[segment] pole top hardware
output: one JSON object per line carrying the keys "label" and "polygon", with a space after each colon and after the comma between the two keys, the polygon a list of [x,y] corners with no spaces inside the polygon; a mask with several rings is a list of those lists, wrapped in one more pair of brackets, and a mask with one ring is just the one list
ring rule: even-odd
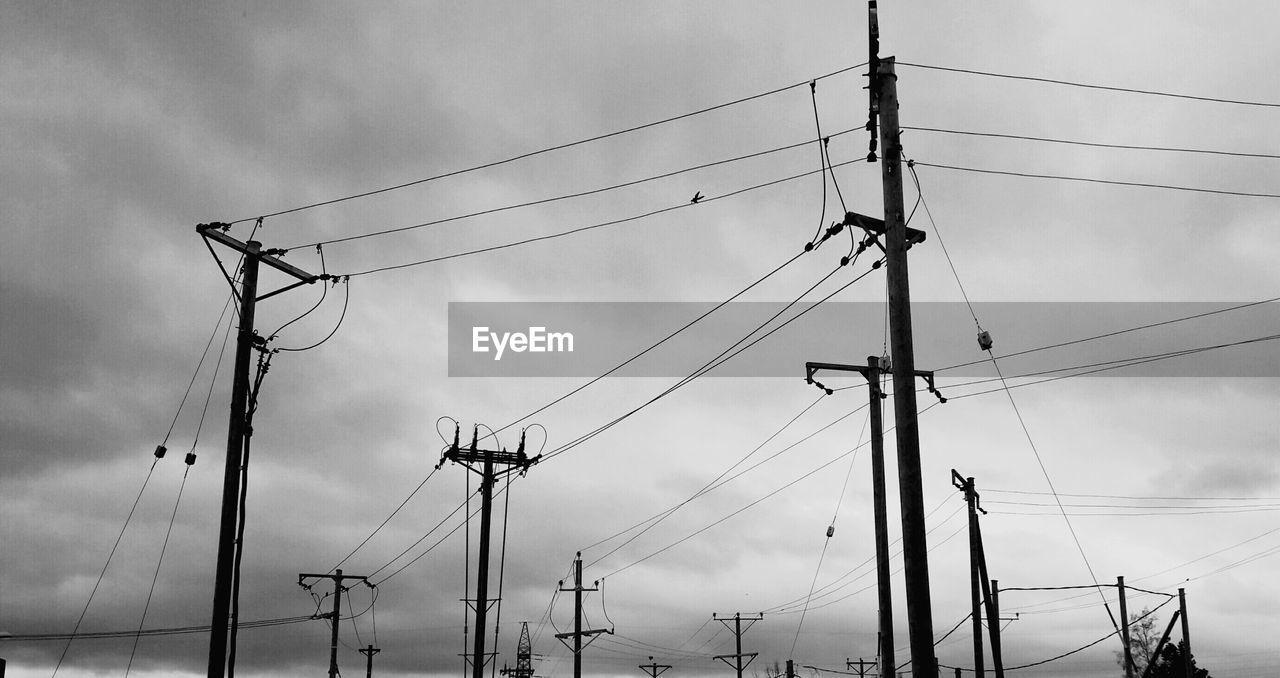
{"label": "pole top hardware", "polygon": [[[883,220],[851,212],[847,212],[842,223],[847,226],[860,228],[872,236],[884,235],[886,231],[885,223]],[[909,249],[912,245],[924,242],[926,238],[925,232],[909,227],[905,227],[907,248]]]}

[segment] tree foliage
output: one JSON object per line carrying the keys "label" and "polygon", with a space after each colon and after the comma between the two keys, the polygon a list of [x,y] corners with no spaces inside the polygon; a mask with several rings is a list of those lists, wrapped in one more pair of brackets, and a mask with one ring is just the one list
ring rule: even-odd
{"label": "tree foliage", "polygon": [[[1156,628],[1156,619],[1147,608],[1130,617],[1130,651],[1135,667],[1134,675],[1141,677],[1149,664],[1152,668],[1147,678],[1184,678],[1183,657],[1186,652],[1186,641],[1168,642],[1155,655],[1161,634]],[[1194,655],[1190,654],[1191,678],[1211,678],[1208,670],[1196,667]],[[1115,652],[1117,664],[1123,669],[1125,660],[1123,651]]]}

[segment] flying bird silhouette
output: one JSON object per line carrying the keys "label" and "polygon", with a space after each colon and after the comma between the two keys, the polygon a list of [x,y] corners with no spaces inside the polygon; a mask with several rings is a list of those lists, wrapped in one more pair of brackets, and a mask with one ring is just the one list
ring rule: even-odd
{"label": "flying bird silhouette", "polygon": [[693,197],[690,202],[694,205],[704,198],[703,197],[699,190]]}

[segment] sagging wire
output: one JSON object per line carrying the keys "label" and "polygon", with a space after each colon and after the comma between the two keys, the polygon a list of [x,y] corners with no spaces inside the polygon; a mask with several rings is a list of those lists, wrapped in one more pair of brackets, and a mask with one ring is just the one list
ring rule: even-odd
{"label": "sagging wire", "polygon": [[156,453],[146,477],[137,495],[122,527],[110,551],[106,562],[103,567],[80,615],[69,637],[56,664],[52,676],[56,675],[68,652],[72,642],[75,638],[94,597],[103,579],[111,561],[129,524],[141,498],[158,462],[163,456],[161,449],[157,449]]}
{"label": "sagging wire", "polygon": [[322,270],[321,277],[320,275],[322,294],[319,300],[309,309],[300,315],[287,322],[268,335],[266,340],[268,343],[274,340],[279,334],[282,331],[291,325],[301,320],[314,311],[322,304],[326,297],[330,285],[324,285],[323,282],[329,280],[322,245],[318,243],[315,247],[320,259]]}
{"label": "sagging wire", "polygon": [[186,466],[168,526],[165,535],[144,607],[134,639],[128,663],[127,663],[125,677],[129,675],[143,629],[146,617],[154,592],[172,530],[175,523],[178,510],[190,470],[195,461],[196,455],[190,452],[186,457],[185,462]]}
{"label": "sagging wire", "polygon": [[350,275],[343,276],[332,276],[330,279],[335,287],[340,281],[344,286],[344,302],[342,311],[339,320],[329,334],[319,341],[309,346],[297,348],[280,347],[272,350],[279,352],[300,352],[313,349],[327,342],[337,331],[341,326],[345,318],[348,308],[350,297]]}
{"label": "sagging wire", "polygon": [[[993,343],[990,333],[982,328],[952,261],[943,243],[942,238],[922,193],[921,185],[914,167],[916,161],[908,160],[907,164],[916,187],[919,202],[923,205],[946,258],[978,330],[977,338],[980,350],[985,351],[997,373],[1000,382],[1009,400],[1044,478],[1051,492],[1078,551],[1094,584],[1098,585],[1097,577],[1066,511],[1032,437],[993,352]],[[1114,629],[1119,633],[1119,624],[1106,598],[1099,588],[1098,593]]]}
{"label": "sagging wire", "polygon": [[[827,529],[821,552],[815,570],[810,589],[805,599],[805,604],[798,624],[789,656],[794,657],[796,647],[816,584],[829,544],[835,533],[835,525],[840,507],[860,449],[863,445],[863,437],[865,436],[870,414],[869,408],[850,460],[849,468],[836,504],[831,521]],[[879,406],[878,402],[872,406]]]}

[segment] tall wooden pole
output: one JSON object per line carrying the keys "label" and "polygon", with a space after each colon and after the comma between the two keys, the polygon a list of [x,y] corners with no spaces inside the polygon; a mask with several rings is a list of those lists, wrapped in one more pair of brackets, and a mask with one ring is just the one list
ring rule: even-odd
{"label": "tall wooden pole", "polygon": [[1193,678],[1192,673],[1192,657],[1185,594],[1185,590],[1179,587],[1178,592],[1181,620],[1181,628],[1183,639],[1182,655],[1183,659],[1183,670],[1184,678]]}
{"label": "tall wooden pole", "polygon": [[892,600],[889,559],[889,544],[887,522],[887,500],[883,440],[882,404],[883,396],[880,387],[880,372],[879,357],[869,355],[867,377],[870,394],[870,414],[873,479],[874,531],[877,571],[880,671],[881,676],[895,676],[895,669]]}
{"label": "tall wooden pole", "polygon": [[[973,632],[974,673],[977,678],[983,678],[985,673],[983,650],[982,605],[982,583],[983,576],[979,562],[981,546],[978,530],[978,519],[974,486],[974,478],[970,477],[963,480],[963,486],[968,512],[968,526],[970,541],[970,565],[971,613]],[[989,623],[998,624],[998,620],[989,620]]]}
{"label": "tall wooden pole", "polygon": [[1124,670],[1125,678],[1133,678],[1133,670],[1134,666],[1133,661],[1130,642],[1129,623],[1127,608],[1125,588],[1123,576],[1117,576],[1117,582],[1119,603],[1119,607],[1121,618],[1121,634],[1123,646]]}
{"label": "tall wooden pole", "polygon": [[914,678],[936,678],[937,671],[934,652],[931,603],[915,386],[915,374],[910,301],[901,153],[894,57],[879,59],[879,68],[872,86],[878,91],[887,272],[889,317],[895,412],[895,418],[909,638]]}
{"label": "tall wooden pole", "polygon": [[224,480],[215,576],[215,584],[208,663],[208,678],[223,678],[226,668],[233,574],[236,550],[236,534],[242,458],[246,429],[245,422],[250,381],[251,354],[253,343],[258,278],[260,243],[252,240],[246,243],[243,259],[243,272],[239,297],[240,313],[224,474]]}
{"label": "tall wooden pole", "polygon": [[492,491],[494,483],[494,467],[492,450],[482,450],[483,458],[483,470],[481,474],[481,517],[475,615],[476,628],[472,664],[472,678],[483,678],[485,662],[485,628],[488,605],[488,577],[490,548]]}

